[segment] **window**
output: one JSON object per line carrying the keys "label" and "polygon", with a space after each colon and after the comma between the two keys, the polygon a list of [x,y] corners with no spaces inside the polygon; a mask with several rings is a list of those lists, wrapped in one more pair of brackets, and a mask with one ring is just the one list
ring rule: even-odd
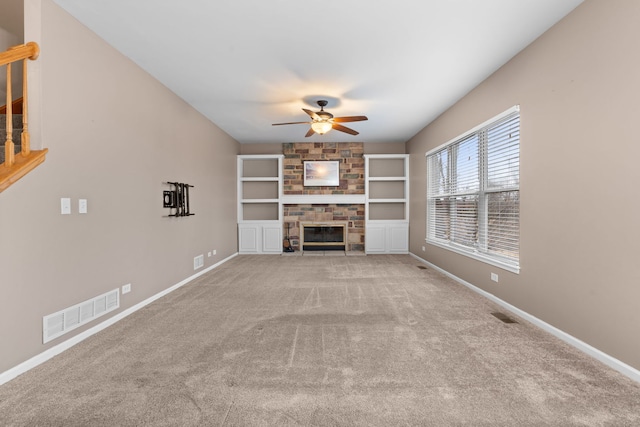
{"label": "window", "polygon": [[515,272],[519,272],[519,156],[520,114],[516,106],[453,140],[427,153],[427,242]]}

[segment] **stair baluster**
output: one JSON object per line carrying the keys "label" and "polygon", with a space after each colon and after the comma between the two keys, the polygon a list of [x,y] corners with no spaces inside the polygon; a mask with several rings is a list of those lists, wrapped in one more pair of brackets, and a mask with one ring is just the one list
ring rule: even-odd
{"label": "stair baluster", "polygon": [[26,57],[23,61],[23,77],[22,92],[23,96],[22,105],[22,119],[23,127],[22,125],[21,144],[21,153],[23,156],[27,156],[31,153],[30,146],[30,139],[28,127],[28,114],[27,71],[27,63],[28,61]]}
{"label": "stair baluster", "polygon": [[7,82],[7,88],[6,93],[7,95],[6,126],[5,158],[5,166],[12,166],[15,162],[15,149],[13,141],[13,136],[12,97],[11,84],[12,86],[11,77],[11,63],[6,64]]}

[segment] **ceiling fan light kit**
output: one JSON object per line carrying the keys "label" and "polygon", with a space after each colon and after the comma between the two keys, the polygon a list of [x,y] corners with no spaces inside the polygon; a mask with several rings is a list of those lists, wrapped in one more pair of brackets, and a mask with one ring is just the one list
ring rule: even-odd
{"label": "ceiling fan light kit", "polygon": [[326,133],[330,130],[332,129],[332,125],[330,122],[326,121],[321,121],[317,122],[313,122],[311,123],[311,127],[315,133],[322,135]]}
{"label": "ceiling fan light kit", "polygon": [[340,122],[351,122],[368,120],[367,116],[359,116],[335,117],[331,113],[324,111],[324,107],[328,104],[326,100],[318,100],[317,103],[320,108],[320,111],[316,112],[303,108],[302,110],[309,115],[312,120],[311,122],[299,122],[277,123],[273,124],[273,126],[279,125],[300,124],[309,124],[312,126],[305,136],[308,137],[315,133],[322,135],[333,129],[353,135],[357,135],[360,134],[356,131],[347,127],[337,124]]}

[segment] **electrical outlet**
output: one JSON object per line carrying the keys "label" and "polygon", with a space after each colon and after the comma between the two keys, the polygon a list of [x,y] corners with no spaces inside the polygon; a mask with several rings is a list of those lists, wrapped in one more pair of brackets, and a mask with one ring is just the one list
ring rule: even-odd
{"label": "electrical outlet", "polygon": [[491,280],[495,282],[498,282],[499,280],[498,274],[494,273],[491,273]]}
{"label": "electrical outlet", "polygon": [[88,207],[87,204],[87,199],[79,199],[78,204],[79,213],[82,214],[86,214],[87,212]]}
{"label": "electrical outlet", "polygon": [[422,251],[425,252],[426,251],[426,247],[424,246],[422,246]]}
{"label": "electrical outlet", "polygon": [[213,253],[213,255],[216,255],[217,252],[214,248]]}
{"label": "electrical outlet", "polygon": [[212,256],[212,252],[210,250],[208,253],[208,257],[211,257]]}
{"label": "electrical outlet", "polygon": [[131,284],[126,284],[122,286],[122,294],[126,294],[130,292],[131,292]]}

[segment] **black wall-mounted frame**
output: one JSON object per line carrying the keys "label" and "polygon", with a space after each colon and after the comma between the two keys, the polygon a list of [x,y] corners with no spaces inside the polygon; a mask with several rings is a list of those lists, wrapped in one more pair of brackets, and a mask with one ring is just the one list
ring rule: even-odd
{"label": "black wall-mounted frame", "polygon": [[167,182],[167,184],[171,185],[173,189],[163,191],[163,207],[171,209],[169,217],[178,217],[191,216],[196,214],[190,212],[189,201],[189,188],[194,188],[194,186],[185,183],[171,182]]}

